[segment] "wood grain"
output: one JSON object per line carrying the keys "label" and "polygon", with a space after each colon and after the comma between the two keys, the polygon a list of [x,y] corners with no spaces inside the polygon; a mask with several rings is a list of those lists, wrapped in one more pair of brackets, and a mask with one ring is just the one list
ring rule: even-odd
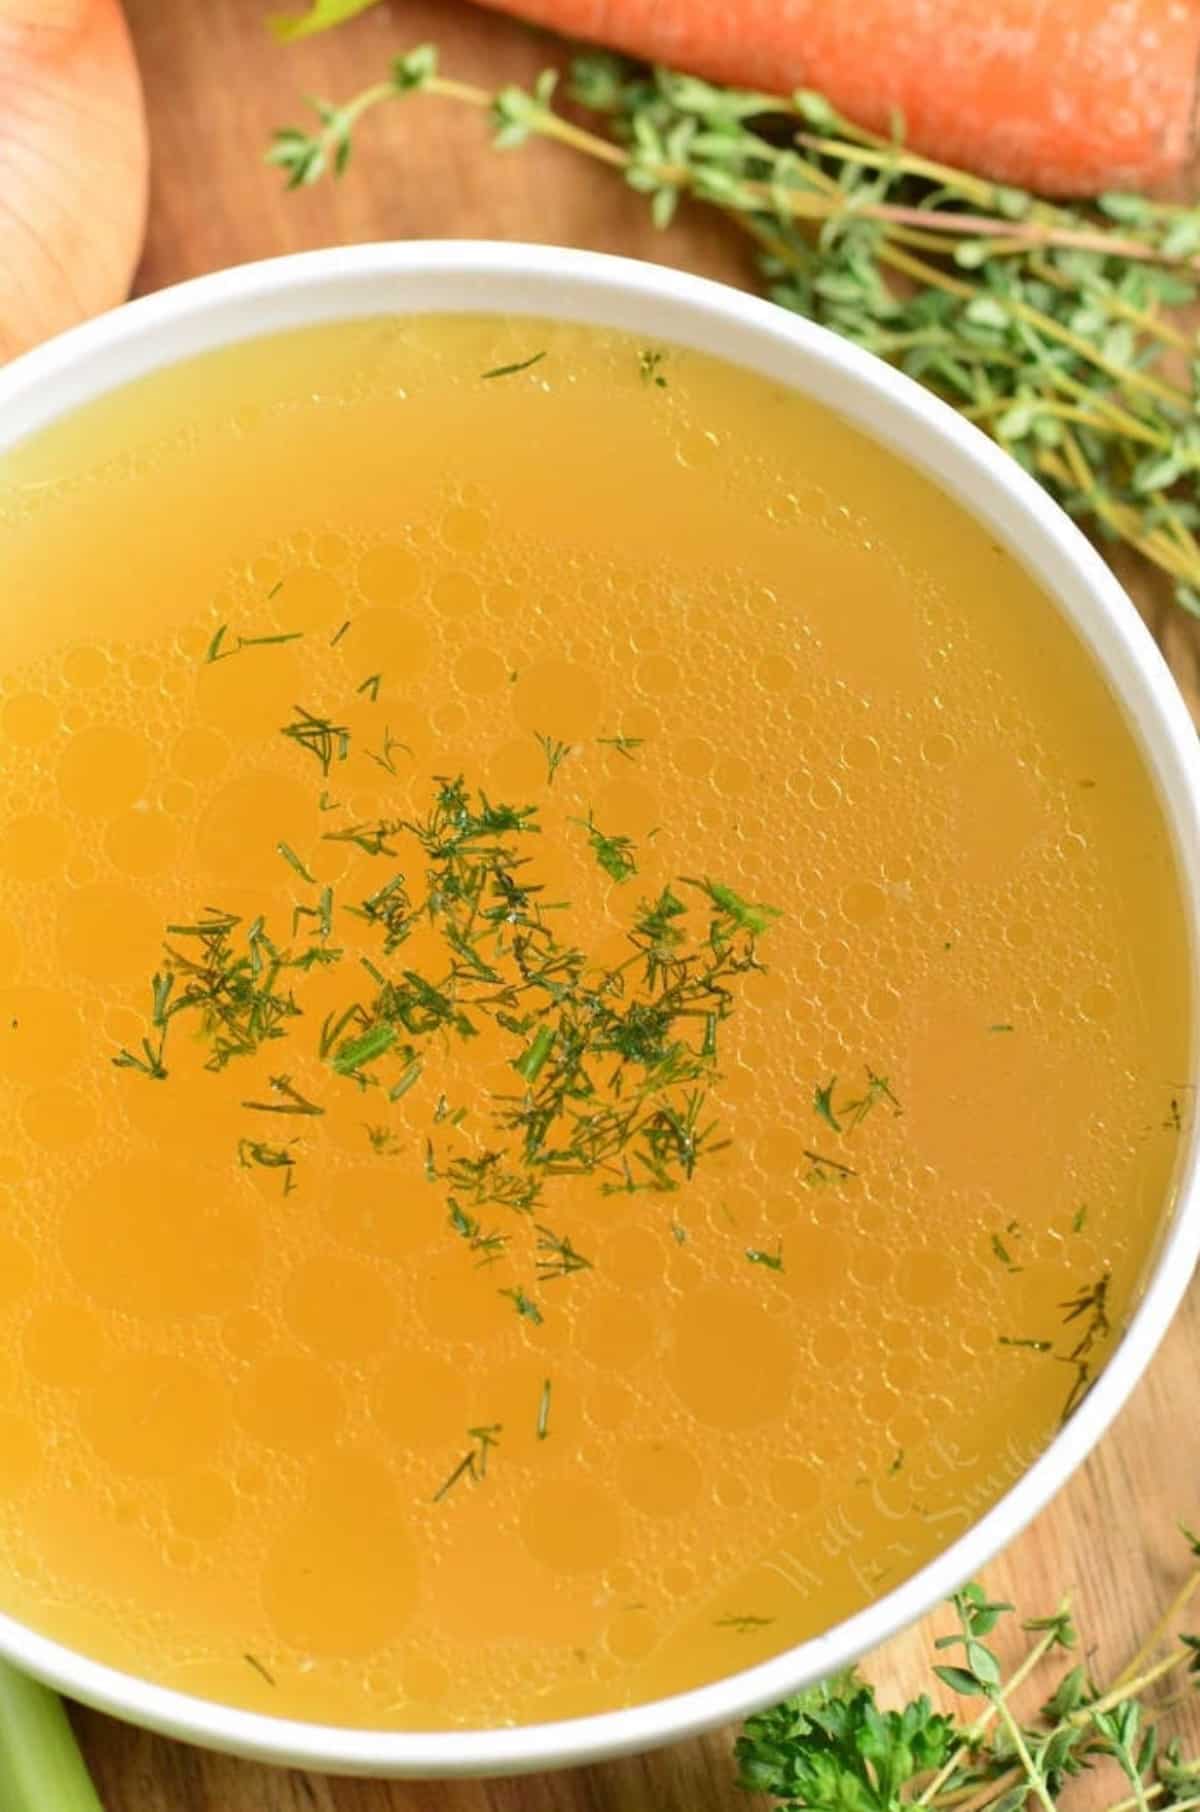
{"label": "wood grain", "polygon": [[[484,81],[527,80],[546,59],[547,45],[535,33],[452,0],[399,0],[338,33],[282,52],[263,33],[261,0],[127,0],[148,94],[154,159],[151,229],[137,287],[144,291],[218,266],[331,243],[434,236],[492,237],[566,243],[657,259],[740,283],[750,279],[741,248],[718,223],[690,216],[668,237],[653,232],[637,199],[619,184],[548,145],[503,157],[483,154],[485,127],[473,116],[419,98],[374,119],[363,133],[359,165],[346,183],[287,197],[260,158],[271,128],[297,118],[305,91],[343,98],[374,77],[397,50],[435,39],[455,72]],[[1071,1585],[1089,1633],[1104,1632],[1091,1662],[1100,1669],[1121,1664],[1181,1575],[1185,1561],[1174,1522],[1200,1516],[1194,1407],[1200,1331],[1200,1297],[1193,1291],[1147,1377],[1112,1433],[1055,1503],[989,1571],[989,1584],[1031,1609],[1047,1608]],[[108,1812],[518,1812],[731,1812],[750,1803],[733,1786],[729,1732],[606,1766],[516,1781],[418,1784],[352,1781],[260,1768],[159,1739],[82,1710],[76,1724]],[[1200,636],[1143,574],[1124,575],[1200,720]],[[924,1682],[930,1631],[921,1628],[899,1639],[870,1663],[872,1676],[899,1692]],[[1200,1718],[1186,1735],[1196,1747]]]}

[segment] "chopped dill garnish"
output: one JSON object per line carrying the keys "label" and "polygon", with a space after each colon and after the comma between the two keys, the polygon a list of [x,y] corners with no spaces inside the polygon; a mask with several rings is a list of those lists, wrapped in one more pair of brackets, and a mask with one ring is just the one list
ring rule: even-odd
{"label": "chopped dill garnish", "polygon": [[266,594],[266,601],[271,602],[280,593],[283,588],[285,581],[280,578],[271,588]]}
{"label": "chopped dill garnish", "polygon": [[[212,1049],[206,1067],[218,1071],[235,1058],[252,1055],[266,1042],[285,1036],[286,1023],[302,1011],[284,980],[288,969],[311,966],[308,957],[297,959],[281,949],[270,938],[260,917],[244,927],[239,916],[209,908],[197,923],[167,925],[167,939],[186,941],[186,949],[173,942],[165,942],[167,976],[155,977],[155,1024],[163,1024],[184,1012],[196,1013]],[[168,980],[181,984],[170,1005]]]}
{"label": "chopped dill garnish", "polygon": [[1021,1338],[1016,1337],[1000,1336],[997,1343],[1002,1346],[1013,1349],[1022,1349],[1044,1354],[1053,1352],[1053,1342],[1049,1340],[1025,1337]]}
{"label": "chopped dill garnish", "polygon": [[468,1243],[469,1249],[482,1255],[478,1261],[478,1268],[484,1268],[495,1262],[508,1247],[509,1240],[507,1235],[494,1232],[484,1232],[478,1219],[471,1215],[451,1196],[448,1200],[449,1222],[453,1230]]}
{"label": "chopped dill garnish", "polygon": [[266,1684],[274,1688],[277,1683],[274,1677],[257,1657],[247,1652],[242,1656],[248,1665],[261,1677]]}
{"label": "chopped dill garnish", "polygon": [[340,626],[331,638],[330,643],[330,647],[336,647],[351,626],[351,620],[347,619]]}
{"label": "chopped dill garnish", "polygon": [[148,1079],[165,1080],[168,1074],[164,1061],[168,1022],[173,1011],[169,1003],[175,979],[175,974],[156,972],[151,983],[152,999],[151,1024],[159,1033],[157,1044],[144,1037],[142,1041],[142,1058],[124,1047],[112,1060],[114,1067],[132,1069],[145,1075]]}
{"label": "chopped dill garnish", "polygon": [[277,851],[299,876],[307,883],[315,884],[316,878],[308,869],[301,859],[286,842],[281,841],[276,845]]}
{"label": "chopped dill garnish", "polygon": [[463,1477],[469,1477],[473,1483],[478,1483],[486,1477],[489,1451],[497,1445],[502,1431],[501,1423],[469,1428],[467,1434],[473,1445],[436,1492],[431,1501],[438,1504]]}
{"label": "chopped dill garnish", "polygon": [[372,702],[377,702],[382,681],[382,673],[375,673],[363,681],[356,689],[357,693],[367,695]]}
{"label": "chopped dill garnish", "polygon": [[1088,1213],[1088,1206],[1085,1202],[1077,1207],[1072,1218],[1072,1233],[1079,1234],[1083,1232],[1087,1221]]}
{"label": "chopped dill garnish", "polygon": [[623,835],[607,835],[600,830],[589,811],[588,818],[572,820],[586,830],[591,848],[600,867],[616,882],[621,883],[637,873],[637,865],[634,853],[635,845],[630,837]]}
{"label": "chopped dill garnish", "polygon": [[371,1149],[376,1155],[387,1156],[393,1155],[401,1149],[393,1130],[385,1124],[373,1123],[363,1123]]}
{"label": "chopped dill garnish", "polygon": [[[247,637],[239,634],[234,645],[230,647],[225,646],[229,625],[223,624],[218,628],[209,644],[204,658],[205,664],[212,664],[231,657],[242,650],[253,647],[281,645],[303,638],[303,632],[287,632]],[[282,580],[268,596],[274,597],[282,585]]]}
{"label": "chopped dill garnish", "polygon": [[526,1294],[521,1285],[500,1289],[498,1294],[512,1301],[518,1316],[529,1321],[535,1325],[541,1325],[543,1316],[536,1302]]}
{"label": "chopped dill garnish", "polygon": [[545,1441],[549,1432],[549,1418],[551,1403],[552,1384],[550,1379],[546,1379],[543,1383],[538,1406],[536,1425],[536,1439]]}
{"label": "chopped dill garnish", "polygon": [[867,1086],[863,1095],[843,1105],[841,1111],[845,1118],[845,1130],[851,1135],[878,1104],[886,1102],[890,1107],[894,1116],[899,1116],[903,1110],[886,1077],[878,1076],[868,1065],[866,1069]]}
{"label": "chopped dill garnish", "polygon": [[341,803],[334,800],[328,791],[323,790],[319,798],[318,807],[321,812],[324,812],[332,810],[341,809]]}
{"label": "chopped dill garnish", "polygon": [[773,1252],[761,1249],[751,1248],[745,1248],[745,1257],[752,1264],[760,1265],[776,1272],[783,1272],[784,1268],[782,1252],[782,1241],[780,1240]]}
{"label": "chopped dill garnish", "polygon": [[548,733],[534,732],[535,738],[542,750],[547,764],[547,784],[553,784],[558,769],[566,757],[573,752],[574,745],[552,738]]}
{"label": "chopped dill garnish", "polygon": [[550,1056],[556,1041],[557,1033],[553,1027],[543,1024],[539,1029],[534,1038],[519,1058],[513,1060],[512,1067],[523,1080],[530,1084],[536,1083],[546,1062]]}
{"label": "chopped dill garnish", "polygon": [[311,754],[319,763],[324,776],[328,777],[333,761],[345,761],[349,749],[350,733],[347,727],[311,713],[304,707],[296,705],[297,718],[294,722],[283,727],[281,733]]}
{"label": "chopped dill garnish", "polygon": [[573,1247],[570,1238],[557,1235],[549,1228],[539,1224],[536,1229],[537,1237],[535,1250],[537,1255],[535,1261],[538,1275],[541,1280],[567,1276],[575,1272],[592,1268],[592,1261],[581,1254]]}
{"label": "chopped dill garnish", "polygon": [[255,1166],[272,1169],[292,1167],[297,1161],[289,1146],[278,1146],[247,1138],[241,1138],[238,1143],[239,1162],[245,1169]]}
{"label": "chopped dill garnish", "polygon": [[990,1237],[990,1246],[993,1254],[1002,1265],[1011,1273],[1015,1274],[1023,1271],[1023,1266],[1015,1262],[999,1233],[993,1233]]}
{"label": "chopped dill garnish", "polygon": [[643,746],[645,739],[641,737],[623,736],[603,737],[596,739],[599,745],[613,748],[618,754],[631,761],[635,750]]}
{"label": "chopped dill garnish", "polygon": [[896,1452],[888,1468],[888,1476],[897,1476],[903,1468],[905,1461],[905,1450],[900,1447]]}
{"label": "chopped dill garnish", "polygon": [[1016,1029],[1012,1023],[997,1023],[987,1026],[988,1033],[1011,1033]]}
{"label": "chopped dill garnish", "polygon": [[639,373],[643,383],[650,384],[660,388],[667,388],[667,380],[660,369],[666,355],[662,349],[644,349],[639,352]]}
{"label": "chopped dill garnish", "polygon": [[413,752],[411,747],[400,739],[392,737],[389,725],[385,730],[384,738],[380,753],[367,750],[368,758],[390,775],[396,775],[397,770],[393,757],[393,750],[400,749],[412,758]]}
{"label": "chopped dill garnish", "polygon": [[837,1076],[833,1075],[823,1088],[818,1084],[814,1089],[813,1106],[816,1113],[827,1122],[835,1132],[841,1133],[842,1129],[841,1124],[836,1117],[832,1104],[833,1091],[837,1082]]}
{"label": "chopped dill garnish", "polygon": [[764,934],[782,915],[782,910],[766,904],[750,902],[730,887],[706,878],[680,877],[685,884],[702,892],[710,902],[713,912],[710,928],[710,940],[715,947],[726,944],[739,933],[753,937]]}
{"label": "chopped dill garnish", "polygon": [[237,643],[237,651],[250,647],[282,645],[303,638],[303,632],[298,632],[277,633],[250,637],[238,636]]}
{"label": "chopped dill garnish", "polygon": [[358,824],[336,832],[323,833],[323,840],[352,843],[359,847],[364,853],[375,856],[382,855],[394,856],[396,852],[387,841],[405,828],[402,820],[379,820],[372,823]]}
{"label": "chopped dill garnish", "polygon": [[[333,928],[333,889],[327,885],[320,889],[317,906],[295,905],[293,912],[293,935],[297,932],[303,919],[310,918],[316,921],[315,929],[309,934],[327,943]],[[308,961],[307,955],[296,962],[300,967]],[[339,959],[343,952],[339,950],[336,954]],[[315,881],[314,877],[306,877]]]}
{"label": "chopped dill garnish", "polygon": [[547,357],[546,350],[541,350],[525,360],[493,368],[480,374],[483,380],[502,378],[521,373],[536,365]]}
{"label": "chopped dill garnish", "polygon": [[356,1076],[364,1065],[374,1062],[390,1050],[397,1040],[398,1034],[395,1026],[387,1023],[376,1023],[358,1036],[346,1040],[339,1044],[332,1057],[332,1067],[340,1076]]}
{"label": "chopped dill garnish", "polygon": [[679,1221],[672,1221],[670,1224],[670,1230],[676,1243],[680,1245],[687,1243],[688,1235],[686,1228]]}
{"label": "chopped dill garnish", "polygon": [[805,1149],[802,1154],[810,1167],[802,1180],[810,1185],[815,1186],[856,1177],[857,1172],[847,1165],[810,1149]]}
{"label": "chopped dill garnish", "polygon": [[752,1614],[733,1614],[714,1620],[713,1627],[721,1629],[729,1629],[741,1634],[767,1627],[774,1623],[775,1619]]}
{"label": "chopped dill garnish", "polygon": [[422,1073],[423,1065],[420,1059],[413,1059],[407,1065],[401,1075],[389,1090],[388,1100],[394,1103],[400,1099],[416,1084]]}
{"label": "chopped dill garnish", "polygon": [[136,1070],[151,1079],[165,1080],[169,1073],[163,1063],[164,1034],[160,1039],[156,1049],[147,1038],[142,1041],[143,1057],[138,1056],[124,1047],[110,1060],[115,1068]]}
{"label": "chopped dill garnish", "polygon": [[[556,931],[567,902],[550,898],[531,873],[531,848],[543,832],[536,807],[495,800],[458,777],[434,776],[432,795],[416,816],[356,823],[322,836],[386,861],[379,886],[357,900],[336,899],[289,843],[275,848],[313,892],[292,907],[291,943],[273,936],[266,923],[208,907],[195,922],[167,926],[166,963],[152,984],[153,1021],[141,1055],[123,1051],[116,1062],[149,1075],[166,1072],[162,1049],[170,1019],[191,1011],[214,1071],[291,1035],[324,1067],[329,1086],[379,1090],[378,1102],[399,1103],[423,1078],[433,1041],[467,1044],[486,1031],[489,1062],[498,1040],[511,1077],[470,1113],[474,1139],[462,1150],[467,1107],[435,1092],[431,1131],[423,1142],[425,1176],[443,1193],[449,1224],[480,1264],[506,1263],[501,1291],[520,1317],[539,1325],[543,1306],[518,1279],[533,1272],[539,1284],[592,1269],[592,1260],[556,1228],[544,1202],[560,1178],[588,1178],[601,1195],[679,1192],[703,1163],[729,1145],[714,1105],[720,1025],[735,1009],[739,977],[760,969],[756,936],[777,914],[716,881],[681,883],[700,890],[709,911],[693,915],[669,884],[628,914],[625,952],[598,963]],[[334,1008],[306,1028],[302,976],[350,959],[357,982]],[[326,1113],[284,1074],[271,1076],[269,1092],[242,1100],[248,1111],[299,1117]],[[305,711],[295,729],[318,756],[337,760],[340,728]],[[288,1187],[294,1169],[287,1146],[249,1138],[238,1148],[244,1162],[279,1166]],[[599,832],[590,818],[585,826],[617,874],[632,871],[631,840]],[[376,1154],[399,1150],[382,1110],[361,1124]],[[356,919],[371,947],[351,951],[333,941],[342,913]],[[828,1179],[854,1175],[849,1167],[810,1153],[812,1172]],[[521,1235],[496,1228],[492,1212],[528,1220]],[[781,1269],[782,1254],[764,1253],[754,1260]],[[682,1245],[687,1232],[675,1221],[672,1236]]]}
{"label": "chopped dill garnish", "polygon": [[289,1145],[274,1145],[248,1138],[241,1138],[238,1142],[238,1161],[243,1168],[257,1167],[269,1170],[281,1170],[283,1174],[283,1193],[288,1195],[295,1186],[294,1172],[297,1160]]}
{"label": "chopped dill garnish", "polygon": [[222,624],[216,631],[211,640],[206,651],[205,662],[212,663],[222,658],[221,651],[222,645],[228,632],[228,624]]}
{"label": "chopped dill garnish", "polygon": [[251,1110],[303,1116],[319,1116],[325,1113],[325,1108],[308,1100],[294,1088],[287,1075],[269,1077],[269,1086],[282,1098],[279,1102],[243,1101],[242,1106]]}

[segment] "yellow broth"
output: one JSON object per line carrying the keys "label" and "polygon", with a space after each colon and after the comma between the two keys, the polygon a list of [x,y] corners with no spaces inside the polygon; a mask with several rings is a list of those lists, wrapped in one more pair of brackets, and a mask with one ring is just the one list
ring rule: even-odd
{"label": "yellow broth", "polygon": [[[1169,1197],[1190,1058],[1185,929],[1169,841],[1153,789],[1103,679],[1021,567],[940,492],[829,412],[741,370],[607,332],[535,321],[462,318],[348,323],[254,341],[119,391],[9,454],[0,468],[0,1378],[0,1605],[43,1632],[163,1684],[285,1716],[402,1728],[510,1724],[598,1711],[691,1687],[780,1651],[896,1585],[968,1526],[1027,1467],[1096,1373],[1130,1306]],[[535,1212],[451,1202],[446,1166],[512,1142],[492,1122],[523,1046],[495,1024],[429,1037],[419,1075],[393,1102],[397,1055],[340,1074],[318,1040],[324,1018],[369,997],[379,922],[352,913],[399,869],[419,892],[422,852],[400,831],[395,860],[327,832],[427,813],[441,775],[538,815],[525,851],[559,937],[603,967],[630,957],[629,926],[665,886],[686,897],[689,935],[706,936],[705,878],[779,911],[732,987],[705,1107],[714,1145],[673,1188],[602,1191],[621,1171],[548,1176]],[[314,947],[323,888],[338,962],[297,971],[283,1035],[217,1069],[201,1014],[171,1020],[161,1079],[112,1060],[145,1052],[166,928],[226,912],[294,951]],[[388,964],[445,971],[432,919]],[[637,863],[622,881],[600,865],[588,821]],[[539,1226],[588,1262],[557,1273]],[[269,1114],[289,1102],[273,1075],[321,1114]],[[294,735],[301,708],[338,734]]]}

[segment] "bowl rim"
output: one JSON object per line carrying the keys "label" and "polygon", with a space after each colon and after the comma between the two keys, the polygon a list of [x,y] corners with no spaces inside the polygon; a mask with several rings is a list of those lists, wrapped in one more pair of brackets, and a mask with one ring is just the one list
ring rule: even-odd
{"label": "bowl rim", "polygon": [[[992,530],[1045,587],[1096,658],[1151,770],[1173,838],[1189,927],[1193,1017],[1192,1070],[1196,1067],[1197,928],[1200,924],[1200,749],[1190,717],[1160,652],[1109,567],[1069,519],[1010,457],[947,406],[872,355],[772,303],[700,277],[628,258],[520,243],[449,241],[371,244],[296,254],[220,271],[139,299],[64,334],[0,369],[0,452],[88,399],[213,346],[350,315],[476,312],[591,321],[710,352],[814,396],[925,473]],[[168,1735],[268,1762],[347,1773],[421,1777],[499,1775],[580,1764],[663,1745],[746,1715],[846,1666],[915,1620],[984,1564],[1050,1500],[1116,1416],[1158,1345],[1200,1255],[1200,1142],[1194,1120],[1175,1186],[1175,1202],[1138,1304],[1104,1370],[1072,1418],[1010,1488],[941,1553],[865,1609],[776,1657],[681,1694],[585,1717],[512,1728],[407,1732],[315,1724],[241,1709],[161,1686],[91,1659],[0,1614],[0,1656],[91,1706]]]}

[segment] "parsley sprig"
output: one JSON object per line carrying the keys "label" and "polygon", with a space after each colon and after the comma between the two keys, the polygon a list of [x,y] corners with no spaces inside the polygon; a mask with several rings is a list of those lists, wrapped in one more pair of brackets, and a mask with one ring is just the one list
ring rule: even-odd
{"label": "parsley sprig", "polygon": [[[1200,1805],[1200,1757],[1185,1757],[1168,1724],[1170,1707],[1193,1695],[1200,1680],[1200,1637],[1178,1632],[1178,1623],[1200,1585],[1200,1565],[1196,1566],[1131,1661],[1106,1685],[1092,1676],[1089,1649],[1046,1682],[1053,1657],[1081,1649],[1070,1602],[1065,1597],[1050,1614],[1023,1620],[1018,1628],[1033,1640],[1007,1675],[993,1635],[1014,1613],[1012,1605],[992,1601],[978,1584],[967,1585],[950,1600],[956,1625],[934,1648],[953,1657],[932,1667],[943,1689],[982,1708],[969,1722],[936,1709],[927,1694],[898,1710],[881,1709],[874,1689],[851,1670],[749,1719],[735,1746],[741,1786],[770,1796],[794,1812],[1016,1812],[1032,1804],[1047,1812],[1056,1812],[1069,1783],[1110,1763],[1123,1787],[1107,1812],[1194,1812]],[[1193,1561],[1200,1561],[1200,1541],[1185,1530]],[[1165,1702],[1150,1697],[1166,1681],[1173,1691]],[[1021,1710],[1035,1689],[1042,1702]]]}

